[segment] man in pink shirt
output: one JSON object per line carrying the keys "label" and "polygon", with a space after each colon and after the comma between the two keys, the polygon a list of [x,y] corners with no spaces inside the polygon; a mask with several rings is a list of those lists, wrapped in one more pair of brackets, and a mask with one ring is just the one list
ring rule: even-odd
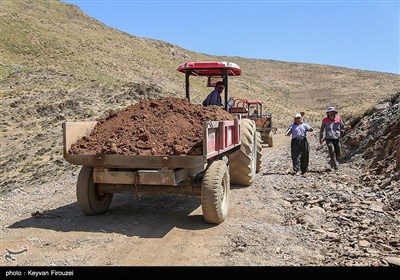
{"label": "man in pink shirt", "polygon": [[342,120],[337,114],[335,107],[328,107],[326,112],[327,116],[322,121],[321,127],[319,135],[320,144],[322,144],[325,140],[330,158],[330,163],[329,161],[330,166],[336,170],[338,169],[338,160],[342,153],[340,144],[341,132],[344,128],[351,127],[345,125]]}

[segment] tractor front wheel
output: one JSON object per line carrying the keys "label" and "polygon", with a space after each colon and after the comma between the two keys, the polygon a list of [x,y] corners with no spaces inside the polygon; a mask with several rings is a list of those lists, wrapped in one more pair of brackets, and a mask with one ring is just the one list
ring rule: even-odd
{"label": "tractor front wheel", "polygon": [[268,143],[267,141],[269,147],[273,147],[273,131],[270,131],[268,135],[268,140],[267,138]]}
{"label": "tractor front wheel", "polygon": [[256,134],[256,148],[257,152],[256,165],[256,173],[259,173],[261,169],[262,161],[262,143],[261,134],[262,133],[258,132]]}

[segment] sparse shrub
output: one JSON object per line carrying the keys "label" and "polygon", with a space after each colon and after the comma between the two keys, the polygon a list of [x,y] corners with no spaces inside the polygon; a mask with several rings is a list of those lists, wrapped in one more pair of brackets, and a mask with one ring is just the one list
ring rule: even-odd
{"label": "sparse shrub", "polygon": [[372,115],[375,111],[374,106],[370,106],[370,107],[366,109],[362,115],[362,117],[364,117]]}

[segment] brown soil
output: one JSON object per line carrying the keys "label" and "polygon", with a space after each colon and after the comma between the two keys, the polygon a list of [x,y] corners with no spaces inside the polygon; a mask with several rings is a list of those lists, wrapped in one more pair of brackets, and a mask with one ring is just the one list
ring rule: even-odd
{"label": "brown soil", "polygon": [[203,130],[202,125],[204,121],[213,120],[232,120],[236,118],[219,107],[215,106],[204,107],[197,104],[191,104],[186,99],[170,98],[161,98],[154,100],[146,100],[130,106],[124,110],[117,112],[111,112],[109,116],[105,119],[100,120],[91,133],[89,137],[84,137],[72,146],[69,152],[73,154],[113,154],[136,155],[201,155],[203,142],[202,139]]}
{"label": "brown soil", "polygon": [[256,127],[259,128],[264,128],[269,127],[271,122],[269,118],[259,118],[251,117],[252,120],[255,121]]}

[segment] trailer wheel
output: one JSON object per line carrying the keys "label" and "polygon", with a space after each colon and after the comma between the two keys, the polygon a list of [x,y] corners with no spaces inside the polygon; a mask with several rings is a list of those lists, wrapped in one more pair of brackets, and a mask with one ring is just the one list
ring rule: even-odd
{"label": "trailer wheel", "polygon": [[77,201],[80,209],[84,214],[89,215],[93,215],[105,213],[109,208],[113,197],[113,193],[100,194],[97,190],[97,185],[93,181],[93,166],[83,166],[80,171],[78,178],[77,185]]}
{"label": "trailer wheel", "polygon": [[254,179],[256,171],[256,140],[255,129],[252,123],[255,123],[251,120],[247,119],[241,119],[241,148],[229,156],[229,166],[231,181],[232,183],[246,186],[251,185]]}
{"label": "trailer wheel", "polygon": [[268,140],[267,138],[268,142],[268,145],[269,147],[273,147],[273,133],[271,130],[268,135]]}
{"label": "trailer wheel", "polygon": [[257,131],[256,136],[257,134],[256,139],[257,156],[256,165],[256,173],[259,173],[261,169],[262,161],[262,144],[261,133]]}
{"label": "trailer wheel", "polygon": [[227,216],[228,212],[229,204],[230,178],[227,166],[225,162],[221,160],[217,160],[212,163],[207,170],[203,178],[202,184],[201,199],[202,209],[204,218],[207,223],[219,224],[223,222]]}

